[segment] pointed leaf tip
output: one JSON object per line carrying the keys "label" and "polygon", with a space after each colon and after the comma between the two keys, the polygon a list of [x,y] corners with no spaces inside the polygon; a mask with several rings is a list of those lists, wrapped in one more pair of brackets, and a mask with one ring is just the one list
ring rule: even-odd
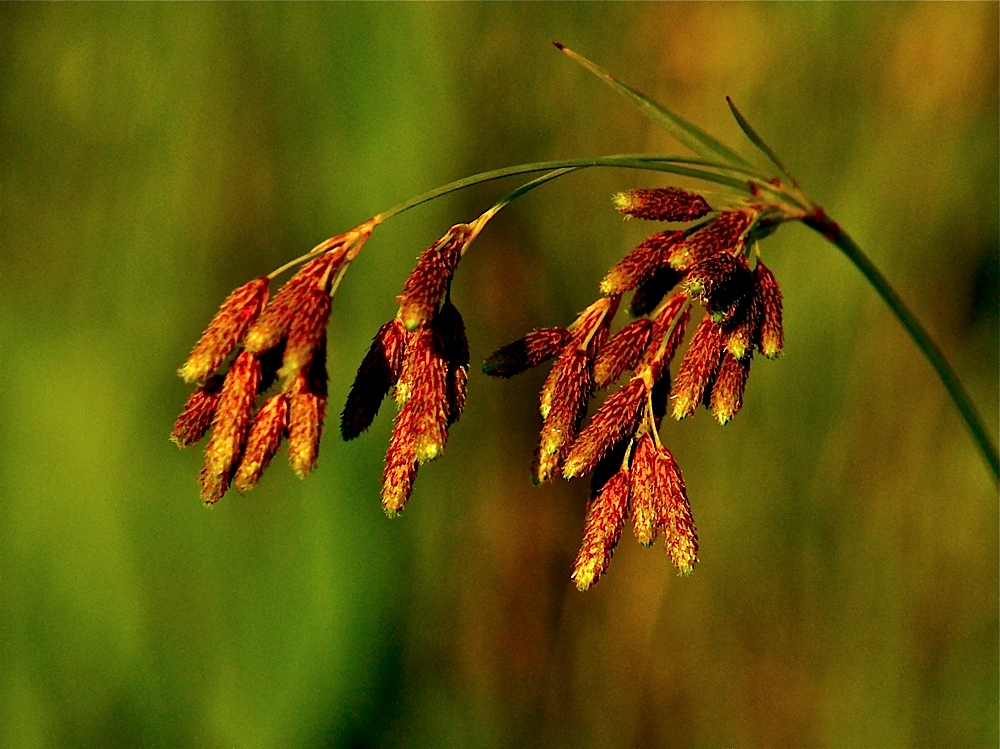
{"label": "pointed leaf tip", "polygon": [[725,98],[730,109],[740,128],[749,139],[793,185],[797,185],[797,181],[788,171],[774,152],[763,140],[738,109],[728,94]]}

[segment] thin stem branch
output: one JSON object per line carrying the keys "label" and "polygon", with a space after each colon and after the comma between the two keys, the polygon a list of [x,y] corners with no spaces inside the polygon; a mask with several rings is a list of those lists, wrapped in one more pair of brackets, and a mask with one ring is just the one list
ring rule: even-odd
{"label": "thin stem branch", "polygon": [[806,225],[818,232],[837,247],[853,262],[886,303],[931,365],[949,394],[992,472],[995,481],[1000,482],[1000,456],[987,431],[984,420],[952,367],[940,349],[885,277],[850,237],[832,220],[820,208],[815,213],[803,220]]}

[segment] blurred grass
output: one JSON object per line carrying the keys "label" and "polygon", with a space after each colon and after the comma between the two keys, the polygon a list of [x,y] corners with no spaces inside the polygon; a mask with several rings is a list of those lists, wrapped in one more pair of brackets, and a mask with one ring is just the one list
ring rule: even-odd
{"label": "blurred grass", "polygon": [[[528,486],[540,372],[504,384],[473,376],[469,407],[440,462],[424,469],[407,515],[390,524],[377,505],[387,417],[358,443],[340,444],[331,421],[318,472],[301,484],[278,462],[255,492],[205,511],[196,498],[197,450],[179,454],[165,438],[186,389],[172,373],[227,290],[409,195],[474,171],[543,158],[677,148],[620,100],[550,49],[557,38],[749,153],[723,102],[729,93],[817,200],[861,243],[931,329],[995,429],[998,410],[998,24],[994,4],[2,5],[0,10],[0,663],[0,746],[124,746],[997,746],[998,520],[996,490],[931,369],[847,261],[802,227],[785,227],[763,247],[786,292],[787,355],[755,366],[743,414],[723,430],[702,415],[663,431],[686,474],[703,549],[695,576],[678,580],[663,556],[624,540],[605,580],[584,596],[567,579],[580,534],[584,485]],[[643,226],[621,224],[606,200],[618,188],[659,182],[647,175],[589,171],[545,187],[505,211],[464,260],[455,293],[478,358],[532,326],[562,324],[593,298],[601,273],[642,236]],[[452,197],[381,227],[335,300],[330,346],[332,413],[417,253],[452,223],[473,217],[501,192],[495,185]]]}

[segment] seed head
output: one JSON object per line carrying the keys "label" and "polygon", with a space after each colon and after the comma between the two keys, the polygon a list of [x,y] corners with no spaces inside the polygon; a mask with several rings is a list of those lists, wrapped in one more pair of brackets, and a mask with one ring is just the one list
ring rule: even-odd
{"label": "seed head", "polygon": [[725,329],[730,333],[726,343],[726,350],[738,359],[742,359],[751,353],[758,334],[762,312],[762,306],[760,297],[755,291],[745,303],[741,305],[741,309]]}
{"label": "seed head", "polygon": [[209,378],[205,383],[194,390],[189,397],[175,423],[170,438],[180,449],[196,443],[202,439],[209,430],[219,399],[223,381],[221,376],[216,375]]}
{"label": "seed head", "polygon": [[327,400],[326,336],[324,335],[308,367],[299,371],[295,377],[287,382],[286,389],[289,399],[288,448],[289,465],[299,478],[303,479],[314,469],[317,462]]}
{"label": "seed head", "polygon": [[616,194],[613,200],[616,209],[628,218],[632,217],[648,220],[675,222],[684,222],[701,218],[712,210],[704,198],[699,195],[676,188],[657,188],[655,189],[638,189]]}
{"label": "seed head", "polygon": [[586,351],[582,351],[570,344],[554,365],[542,389],[541,406],[543,421],[533,474],[535,482],[540,484],[552,479],[575,436],[592,388],[589,356]]}
{"label": "seed head", "polygon": [[741,407],[746,383],[749,373],[752,356],[748,355],[743,359],[737,359],[733,354],[726,352],[723,357],[711,391],[711,411],[722,426],[734,417]]}
{"label": "seed head", "polygon": [[345,440],[354,439],[370,427],[379,410],[382,401],[399,378],[405,351],[406,329],[397,318],[384,324],[376,334],[369,349],[358,370],[341,417],[341,432]]}
{"label": "seed head", "polygon": [[724,344],[724,330],[706,315],[698,326],[678,371],[671,397],[674,418],[679,420],[692,414],[702,400],[707,386],[719,366]]}
{"label": "seed head", "polygon": [[251,353],[244,351],[237,357],[224,380],[212,425],[212,432],[207,446],[203,484],[203,499],[207,502],[213,502],[221,497],[220,488],[223,493],[228,486],[232,470],[243,449],[250,426],[254,401],[257,394],[261,373],[259,360]]}
{"label": "seed head", "polygon": [[559,327],[537,328],[528,333],[525,337],[500,348],[483,363],[482,370],[484,374],[496,377],[508,378],[540,365],[552,358],[565,347],[572,335],[567,329]]}
{"label": "seed head", "polygon": [[636,287],[649,279],[659,267],[666,265],[668,255],[672,250],[685,236],[685,231],[665,231],[647,238],[628,254],[616,265],[610,269],[600,285],[601,291],[605,294],[618,294]]}
{"label": "seed head", "polygon": [[412,331],[421,326],[429,324],[441,301],[461,257],[463,249],[473,235],[473,228],[465,223],[454,226],[440,239],[424,251],[404,285],[404,289],[397,299],[400,303],[400,318],[407,329]]}
{"label": "seed head", "polygon": [[600,350],[594,363],[594,384],[597,389],[606,387],[619,378],[625,371],[635,369],[649,342],[653,327],[653,321],[646,319],[638,319],[622,327],[615,335],[611,336],[607,344]]}
{"label": "seed head", "polygon": [[751,227],[757,216],[757,210],[749,208],[723,212],[714,221],[692,233],[683,241],[673,246],[669,253],[668,260],[671,266],[680,270],[686,270],[702,260],[715,254],[728,251],[733,253],[739,249],[746,233]]}
{"label": "seed head", "polygon": [[756,292],[760,300],[762,310],[757,347],[766,357],[774,359],[781,353],[783,346],[782,311],[782,297],[779,285],[773,274],[759,259],[754,272]]}
{"label": "seed head", "polygon": [[698,540],[682,474],[679,467],[670,452],[661,446],[657,451],[654,472],[656,476],[656,482],[663,492],[666,502],[666,517],[661,521],[666,541],[666,550],[674,566],[684,576],[690,575],[697,560]]}
{"label": "seed head", "polygon": [[267,301],[269,283],[267,277],[259,277],[236,289],[229,295],[205,330],[183,366],[178,370],[178,374],[188,383],[210,376],[236,347]]}
{"label": "seed head", "polygon": [[657,472],[657,449],[651,436],[647,431],[640,438],[635,448],[631,468],[631,497],[630,506],[636,539],[645,547],[651,546],[656,539],[661,525],[666,517],[666,500],[664,487],[659,486]]}
{"label": "seed head", "polygon": [[629,470],[624,468],[616,473],[604,486],[597,498],[589,502],[582,544],[575,561],[572,577],[579,591],[584,591],[590,588],[607,569],[621,534],[629,502]]}
{"label": "seed head", "polygon": [[593,470],[601,459],[619,442],[625,437],[633,434],[639,422],[648,393],[646,383],[639,377],[635,377],[625,387],[608,397],[594,415],[590,422],[575,441],[567,456],[563,471],[564,478],[569,479],[581,476]]}
{"label": "seed head", "polygon": [[233,483],[240,493],[245,493],[255,486],[278,449],[288,427],[289,403],[287,394],[282,392],[269,398],[256,414],[247,439],[246,449],[235,475]]}
{"label": "seed head", "polygon": [[404,409],[397,417],[387,451],[382,481],[382,508],[391,519],[403,510],[412,493],[413,485],[419,466],[414,454],[413,433],[409,412]]}

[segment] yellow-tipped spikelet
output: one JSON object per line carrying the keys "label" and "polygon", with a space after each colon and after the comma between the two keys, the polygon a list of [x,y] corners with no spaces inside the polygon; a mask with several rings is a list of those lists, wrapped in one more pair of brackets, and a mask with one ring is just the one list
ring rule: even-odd
{"label": "yellow-tipped spikelet", "polygon": [[759,350],[768,358],[774,359],[780,354],[783,348],[782,307],[782,297],[779,285],[773,274],[759,259],[754,272],[756,289],[760,299],[762,309],[758,340]]}
{"label": "yellow-tipped spikelet", "polygon": [[699,195],[677,188],[635,189],[625,193],[618,193],[613,198],[614,207],[628,218],[633,217],[648,220],[675,222],[686,222],[700,218],[712,211],[711,206]]}
{"label": "yellow-tipped spikelet", "polygon": [[651,546],[656,540],[660,524],[664,521],[665,503],[662,489],[657,484],[656,464],[657,460],[656,448],[652,436],[647,432],[641,436],[635,448],[631,468],[630,509],[636,538],[645,548]]}
{"label": "yellow-tipped spikelet", "polygon": [[254,419],[247,441],[245,452],[235,475],[233,483],[239,492],[244,493],[253,488],[258,482],[263,472],[277,451],[288,427],[289,413],[289,402],[287,394],[283,392],[268,399],[260,409]]}
{"label": "yellow-tipped spikelet", "polygon": [[752,357],[748,356],[741,360],[728,352],[723,355],[722,362],[716,375],[711,394],[711,411],[721,425],[724,425],[733,418],[742,406],[744,391],[749,372]]}
{"label": "yellow-tipped spikelet", "polygon": [[304,368],[308,366],[325,333],[331,310],[331,299],[325,286],[308,285],[302,290],[301,297],[291,320],[279,375],[286,380],[292,379]]}
{"label": "yellow-tipped spikelet", "polygon": [[707,385],[718,368],[723,350],[723,330],[706,315],[698,326],[680,366],[671,395],[672,411],[673,417],[679,420],[691,415],[702,401]]}
{"label": "yellow-tipped spikelet", "polygon": [[326,338],[324,334],[308,368],[302,370],[291,380],[287,382],[285,388],[289,398],[288,433],[288,459],[293,472],[302,480],[316,467],[327,401]]}
{"label": "yellow-tipped spikelet", "polygon": [[216,491],[223,485],[227,488],[235,462],[242,450],[250,427],[253,406],[261,376],[261,364],[253,354],[244,351],[237,357],[225,378],[220,395],[212,425],[212,431],[206,450],[203,489],[203,499],[210,503],[218,500],[222,495]]}
{"label": "yellow-tipped spikelet", "polygon": [[572,577],[578,590],[584,591],[590,588],[598,580],[608,567],[623,528],[629,500],[629,471],[623,468],[610,478],[598,496],[588,504],[588,508],[582,545],[575,559]]}
{"label": "yellow-tipped spikelet", "polygon": [[666,517],[661,521],[666,539],[666,550],[673,564],[683,576],[690,575],[697,560],[698,538],[680,469],[670,452],[661,446],[657,451],[655,466],[656,481],[665,499]]}
{"label": "yellow-tipped spikelet", "polygon": [[625,436],[635,431],[648,395],[647,383],[640,377],[635,377],[623,388],[607,398],[574,442],[567,456],[563,470],[563,476],[567,479],[576,478],[592,471],[603,457]]}
{"label": "yellow-tipped spikelet", "polygon": [[474,228],[467,224],[459,224],[454,226],[440,239],[424,251],[404,285],[404,289],[397,298],[400,303],[399,317],[408,330],[412,331],[429,324],[439,306],[460,259],[463,249],[473,235]]}
{"label": "yellow-tipped spikelet", "polygon": [[217,375],[212,377],[204,384],[195,389],[189,397],[175,423],[170,438],[181,449],[201,441],[209,429],[217,407],[223,382],[223,378]]}

